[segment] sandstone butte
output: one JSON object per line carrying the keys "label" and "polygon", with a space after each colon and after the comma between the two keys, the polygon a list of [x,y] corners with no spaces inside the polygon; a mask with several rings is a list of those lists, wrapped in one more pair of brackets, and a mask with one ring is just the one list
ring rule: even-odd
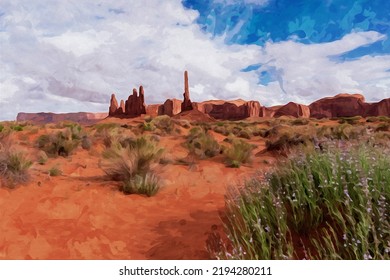
{"label": "sandstone butte", "polygon": [[[128,118],[137,117],[146,114],[154,117],[159,115],[178,116],[178,118],[196,119],[209,120],[241,120],[253,117],[276,117],[287,116],[303,118],[322,118],[345,117],[360,116],[364,117],[373,116],[390,116],[390,97],[375,103],[366,103],[363,95],[342,93],[332,97],[328,97],[317,100],[309,105],[305,105],[292,102],[282,105],[267,107],[263,106],[257,101],[246,101],[241,99],[228,101],[222,100],[212,100],[200,102],[192,102],[190,98],[188,72],[184,71],[184,87],[183,100],[174,99],[168,99],[162,104],[154,104],[146,106],[144,89],[142,85],[139,88],[139,92],[134,88],[132,93],[126,101],[122,100],[118,103],[115,94],[112,93],[108,113],[87,113],[83,112],[77,113],[58,114],[50,113],[19,113],[17,117],[17,121],[29,121],[40,123],[57,122],[67,120],[85,123],[92,123],[107,117]],[[192,113],[185,113],[190,111],[197,111]]]}

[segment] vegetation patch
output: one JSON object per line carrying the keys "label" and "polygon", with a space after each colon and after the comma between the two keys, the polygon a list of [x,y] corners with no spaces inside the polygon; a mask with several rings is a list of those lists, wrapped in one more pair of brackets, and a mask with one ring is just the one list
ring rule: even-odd
{"label": "vegetation patch", "polygon": [[254,177],[246,182],[244,188],[237,191],[231,191],[226,203],[227,218],[225,224],[228,240],[217,248],[209,246],[209,251],[217,258],[226,259],[390,259],[390,150],[377,148],[370,146],[361,146],[342,149],[332,147],[323,152],[314,152],[294,157],[270,173],[264,181]]}
{"label": "vegetation patch", "polygon": [[158,162],[163,152],[163,149],[159,148],[154,141],[152,141],[144,137],[141,137],[136,139],[129,139],[120,143],[116,143],[103,152],[103,160],[101,166],[107,175],[114,180],[123,182],[122,190],[126,193],[137,193],[149,195],[144,191],[146,190],[151,195],[156,193],[159,187],[158,182],[155,177],[151,172],[152,164]]}
{"label": "vegetation patch", "polygon": [[25,153],[19,151],[12,145],[10,140],[9,135],[0,137],[0,179],[1,183],[10,188],[14,188],[17,184],[26,183],[31,178],[28,171],[32,164],[32,161],[28,159]]}
{"label": "vegetation patch", "polygon": [[200,127],[193,127],[190,131],[186,141],[186,145],[190,152],[192,154],[196,155],[201,158],[208,158],[213,157],[219,154],[221,150],[221,147],[211,134],[207,131]]}
{"label": "vegetation patch", "polygon": [[231,147],[226,149],[223,154],[226,156],[226,165],[230,167],[238,168],[239,167],[243,164],[248,163],[250,162],[251,154],[251,153],[254,148],[254,146],[240,139],[235,139],[232,143]]}

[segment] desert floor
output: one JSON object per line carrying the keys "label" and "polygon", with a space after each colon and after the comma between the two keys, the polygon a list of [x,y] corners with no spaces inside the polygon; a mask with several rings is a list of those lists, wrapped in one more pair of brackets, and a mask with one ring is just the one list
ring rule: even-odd
{"label": "desert floor", "polygon": [[[99,166],[104,145],[97,140],[89,151],[78,147],[70,156],[49,158],[44,165],[37,164],[38,149],[34,143],[40,135],[52,133],[61,129],[52,124],[38,126],[27,126],[23,130],[12,134],[13,143],[20,151],[24,151],[34,162],[30,170],[31,177],[28,183],[12,188],[0,187],[0,259],[210,259],[205,243],[213,231],[223,232],[222,220],[224,207],[224,197],[229,186],[240,186],[245,179],[254,174],[262,174],[277,164],[279,157],[269,153],[260,153],[265,147],[265,138],[256,136],[244,140],[256,146],[252,153],[252,162],[237,168],[227,168],[222,155],[206,159],[194,159],[191,164],[178,164],[179,159],[188,159],[189,151],[183,144],[188,133],[188,128],[179,127],[178,133],[169,135],[160,135],[159,146],[164,148],[165,163],[160,163],[155,166],[155,172],[160,177],[163,186],[155,196],[149,197],[134,194],[126,195],[119,190],[119,182],[111,181]],[[108,119],[101,122],[136,126],[143,123],[143,118],[130,120]],[[49,176],[48,170],[55,166],[62,170],[62,174],[58,176]],[[226,136],[212,131],[210,132],[219,143],[223,143]],[[91,136],[95,130],[94,126],[83,127]],[[320,126],[336,124],[337,121],[319,122]]]}

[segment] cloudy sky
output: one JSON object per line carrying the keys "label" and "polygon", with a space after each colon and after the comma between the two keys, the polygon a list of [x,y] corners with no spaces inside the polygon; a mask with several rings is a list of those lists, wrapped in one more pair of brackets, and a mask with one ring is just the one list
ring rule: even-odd
{"label": "cloudy sky", "polygon": [[15,119],[17,112],[48,112],[107,111],[111,92],[116,93],[118,98],[127,98],[133,87],[144,86],[147,104],[163,102],[167,98],[182,98],[184,69],[189,71],[191,99],[195,101],[210,99],[234,99],[239,98],[257,100],[268,106],[293,101],[308,104],[317,99],[343,92],[363,93],[370,102],[390,97],[390,0],[293,0],[165,0],[112,0],[1,0],[0,11],[0,120]]}

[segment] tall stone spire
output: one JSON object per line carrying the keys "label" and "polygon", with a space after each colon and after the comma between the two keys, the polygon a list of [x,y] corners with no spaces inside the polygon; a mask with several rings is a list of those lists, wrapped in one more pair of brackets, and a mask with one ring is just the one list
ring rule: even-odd
{"label": "tall stone spire", "polygon": [[184,99],[181,105],[181,111],[185,111],[192,110],[193,108],[192,103],[190,99],[189,86],[188,77],[188,73],[186,70],[184,73],[184,91],[183,95]]}

